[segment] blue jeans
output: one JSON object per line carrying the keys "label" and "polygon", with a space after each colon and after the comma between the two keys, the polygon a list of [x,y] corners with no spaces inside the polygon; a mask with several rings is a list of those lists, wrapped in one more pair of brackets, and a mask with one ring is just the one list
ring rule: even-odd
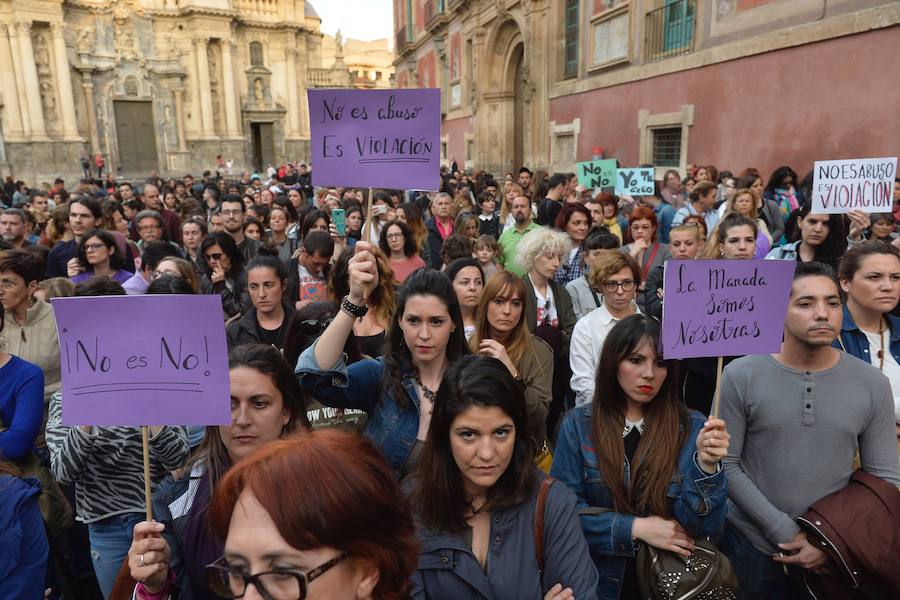
{"label": "blue jeans", "polygon": [[100,521],[88,524],[91,557],[96,577],[104,598],[109,597],[122,564],[127,556],[132,540],[134,526],[147,518],[141,513],[126,513],[106,518]]}
{"label": "blue jeans", "polygon": [[773,560],[772,556],[760,551],[730,523],[727,522],[720,547],[723,553],[730,559],[738,580],[737,600],[812,600],[804,581],[802,568],[790,565],[786,574],[782,564]]}

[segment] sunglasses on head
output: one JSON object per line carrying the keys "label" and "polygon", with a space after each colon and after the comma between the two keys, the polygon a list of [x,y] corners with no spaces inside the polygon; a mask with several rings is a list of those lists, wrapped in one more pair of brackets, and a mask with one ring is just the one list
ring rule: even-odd
{"label": "sunglasses on head", "polygon": [[334,318],[329,318],[324,321],[322,321],[315,319],[311,319],[305,320],[300,323],[300,332],[305,336],[318,336],[330,325]]}

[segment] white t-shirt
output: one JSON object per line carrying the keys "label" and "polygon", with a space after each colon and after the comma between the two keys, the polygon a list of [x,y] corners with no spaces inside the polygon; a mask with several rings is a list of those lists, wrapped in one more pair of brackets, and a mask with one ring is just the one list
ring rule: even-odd
{"label": "white t-shirt", "polygon": [[866,331],[860,330],[864,333],[869,343],[869,352],[872,365],[877,368],[881,361],[879,357],[882,347],[884,347],[884,358],[882,372],[888,378],[894,399],[895,411],[895,419],[896,423],[900,424],[900,365],[894,358],[890,350],[890,331],[886,330],[881,334],[883,341],[883,346],[878,332],[871,333]]}
{"label": "white t-shirt", "polygon": [[551,287],[548,283],[546,297],[541,294],[535,286],[534,291],[537,303],[537,321],[536,325],[541,325],[546,319],[548,324],[558,328],[558,316]]}

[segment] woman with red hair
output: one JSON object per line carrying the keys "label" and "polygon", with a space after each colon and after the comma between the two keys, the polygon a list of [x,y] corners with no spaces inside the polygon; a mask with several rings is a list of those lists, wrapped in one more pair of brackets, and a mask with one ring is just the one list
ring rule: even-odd
{"label": "woman with red hair", "polygon": [[656,267],[664,264],[670,256],[667,244],[658,243],[657,232],[657,220],[655,212],[652,208],[645,206],[639,206],[634,208],[629,217],[629,224],[626,234],[627,243],[620,251],[631,255],[641,266],[642,272],[641,283],[636,296],[636,301],[642,312],[646,310],[645,291],[645,284],[648,274]]}
{"label": "woman with red hair", "polygon": [[[214,532],[225,541],[224,556],[206,568],[210,589],[224,598],[268,598],[276,600],[399,600],[408,597],[411,577],[416,568],[418,556],[415,530],[408,502],[389,467],[372,443],[359,436],[336,430],[320,430],[269,444],[232,468],[217,487],[210,509],[210,521]],[[255,593],[249,594],[251,583]]]}

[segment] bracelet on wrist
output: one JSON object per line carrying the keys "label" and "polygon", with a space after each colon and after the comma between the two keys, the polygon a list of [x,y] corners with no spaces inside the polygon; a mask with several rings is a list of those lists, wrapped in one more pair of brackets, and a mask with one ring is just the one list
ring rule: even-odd
{"label": "bracelet on wrist", "polygon": [[354,318],[361,318],[367,314],[368,310],[368,306],[364,304],[360,306],[350,302],[349,295],[344,297],[341,303],[341,311]]}

